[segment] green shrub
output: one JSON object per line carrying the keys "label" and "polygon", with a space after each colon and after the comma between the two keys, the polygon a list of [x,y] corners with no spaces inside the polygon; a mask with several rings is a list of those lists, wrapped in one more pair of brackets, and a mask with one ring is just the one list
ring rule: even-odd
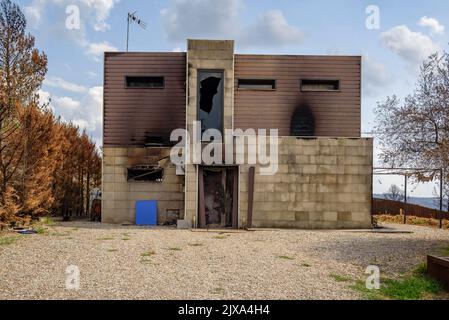
{"label": "green shrub", "polygon": [[360,280],[350,287],[364,294],[366,298],[379,300],[382,299],[407,300],[417,300],[436,295],[442,292],[443,288],[441,284],[427,275],[426,270],[426,264],[421,264],[414,270],[408,274],[396,279],[382,279],[380,289],[374,289],[370,290],[365,287],[365,282]]}

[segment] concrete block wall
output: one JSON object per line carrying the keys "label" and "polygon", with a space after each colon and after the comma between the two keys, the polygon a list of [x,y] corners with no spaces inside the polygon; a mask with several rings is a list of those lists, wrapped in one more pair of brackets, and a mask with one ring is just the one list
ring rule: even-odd
{"label": "concrete block wall", "polygon": [[[321,228],[365,228],[371,226],[372,140],[361,138],[316,138],[304,139],[293,137],[280,137],[278,165],[278,172],[271,176],[260,175],[258,164],[256,168],[253,219],[253,227]],[[153,182],[127,182],[126,177],[126,168],[133,165],[151,163],[169,154],[170,148],[153,149],[104,147],[103,164],[103,187],[102,214],[104,222],[123,223],[135,223],[135,200],[157,199],[159,204],[158,214],[162,223],[166,209],[179,209],[187,225],[196,226],[198,202],[198,164],[187,164],[185,168],[185,176],[176,176],[175,168],[167,158],[164,164],[164,179],[163,183]],[[187,40],[187,64],[186,127],[192,138],[193,132],[193,122],[197,120],[198,85],[197,80],[198,70],[224,70],[224,102],[223,121],[224,129],[234,129],[234,41]],[[248,165],[239,165],[239,227],[246,227],[248,185]],[[194,148],[191,144],[191,155]]]}
{"label": "concrete block wall", "polygon": [[[186,127],[192,138],[193,130],[193,122],[198,120],[197,111],[197,103],[198,99],[197,94],[198,90],[197,85],[197,81],[198,70],[222,70],[224,77],[224,92],[223,129],[233,129],[234,91],[234,41],[230,40],[188,40],[187,42],[187,100]],[[185,218],[194,227],[196,223],[198,198],[197,197],[198,182],[197,175],[197,164],[186,164],[185,187]],[[192,146],[190,150],[194,150]]]}
{"label": "concrete block wall", "polygon": [[[279,144],[278,172],[271,176],[260,175],[260,168],[256,164],[253,216],[253,227],[270,227],[315,229],[322,228],[369,228],[371,224],[371,200],[372,158],[373,148],[372,139],[358,138],[353,139],[345,138],[324,138],[304,139],[293,137],[280,137]],[[240,165],[239,224],[242,227],[246,226],[248,189],[248,165]]]}
{"label": "concrete block wall", "polygon": [[127,167],[146,164],[150,165],[154,165],[158,164],[158,160],[170,154],[170,148],[126,148],[104,147],[103,154],[103,182],[102,205],[102,222],[109,223],[135,223],[135,202],[138,200],[158,200],[158,223],[164,223],[167,209],[179,210],[181,218],[183,218],[184,210],[184,193],[183,186],[185,177],[176,175],[176,169],[169,159],[160,160],[159,163],[164,169],[163,182],[143,182],[145,181],[131,182],[127,182]]}

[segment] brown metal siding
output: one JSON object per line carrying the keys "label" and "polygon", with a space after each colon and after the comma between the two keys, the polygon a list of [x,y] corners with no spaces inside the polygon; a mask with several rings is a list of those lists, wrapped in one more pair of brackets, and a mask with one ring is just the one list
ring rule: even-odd
{"label": "brown metal siding", "polygon": [[[140,145],[144,144],[146,133],[169,135],[174,128],[185,128],[185,113],[186,91],[185,87],[186,75],[186,53],[105,53],[104,80],[104,146],[119,146]],[[125,75],[152,75],[163,76],[165,80],[165,87],[161,89],[147,89],[139,88],[135,89],[125,88]]]}
{"label": "brown metal siding", "polygon": [[[361,108],[360,82],[361,74],[361,56],[315,56],[257,55],[235,54],[235,84],[234,127],[243,129],[252,128],[261,128],[265,129],[278,128],[281,136],[290,136],[290,122],[293,111],[301,101],[309,104],[314,114],[316,125],[315,135],[331,137],[360,137]],[[340,80],[340,92],[300,92],[300,78],[324,78]],[[276,80],[276,90],[270,91],[238,90],[237,84],[238,78],[263,78]]]}

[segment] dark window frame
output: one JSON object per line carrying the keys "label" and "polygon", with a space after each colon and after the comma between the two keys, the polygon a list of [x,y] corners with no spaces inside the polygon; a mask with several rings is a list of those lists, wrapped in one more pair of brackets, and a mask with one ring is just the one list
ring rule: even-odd
{"label": "dark window frame", "polygon": [[226,87],[225,76],[225,70],[223,69],[197,69],[197,75],[196,79],[197,85],[197,93],[196,114],[197,112],[196,120],[200,122],[200,87],[201,89],[200,80],[200,76],[199,78],[200,73],[221,73],[222,77],[222,81],[223,91],[221,102],[223,108],[222,112],[221,123],[221,127],[219,128],[214,128],[218,130],[222,133],[222,137],[224,137],[224,111],[225,91]]}
{"label": "dark window frame", "polygon": [[[341,79],[337,78],[324,78],[308,77],[304,77],[299,80],[299,85],[301,93],[302,92],[341,92]],[[309,89],[304,89],[303,85],[303,81],[321,81],[325,82],[326,81],[333,82],[337,82],[337,89],[328,90],[324,89],[315,89],[317,90]]]}
{"label": "dark window frame", "polygon": [[[166,81],[164,76],[162,75],[157,75],[153,74],[149,75],[143,75],[139,74],[139,75],[128,74],[124,76],[124,87],[127,89],[165,89],[165,87]],[[128,86],[128,78],[132,78],[130,77],[139,78],[162,78],[162,86],[160,87],[154,87],[146,86],[138,87]]]}
{"label": "dark window frame", "polygon": [[[251,91],[276,91],[277,89],[277,81],[276,79],[264,78],[238,78],[237,81],[237,88],[238,90]],[[273,88],[248,88],[240,87],[240,81],[268,81],[273,82],[272,87]]]}

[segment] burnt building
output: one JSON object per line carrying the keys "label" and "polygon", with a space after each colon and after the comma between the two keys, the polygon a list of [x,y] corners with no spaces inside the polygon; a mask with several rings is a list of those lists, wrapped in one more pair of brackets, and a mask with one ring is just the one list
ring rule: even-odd
{"label": "burnt building", "polygon": [[[186,53],[156,52],[105,53],[104,70],[104,138],[102,220],[114,223],[135,223],[136,201],[155,200],[157,204],[157,223],[177,222],[182,227],[219,227],[362,228],[371,226],[372,140],[361,137],[361,56],[254,55],[250,54],[234,54],[234,41],[188,40]],[[263,133],[264,128],[268,134],[265,141],[276,142],[276,147],[266,147],[272,157],[269,164],[263,161],[249,162],[251,155],[259,151],[259,135],[253,140],[245,134],[250,132]],[[191,138],[184,143],[190,152],[180,152],[184,159],[183,163],[174,163],[169,155],[177,143],[172,137],[175,129],[184,129]],[[212,152],[215,162],[206,161],[200,156],[212,139],[206,139],[210,128],[223,134],[223,140],[214,142],[219,147]],[[215,154],[224,148],[227,131],[233,132],[228,141],[246,141],[244,149],[234,146],[229,157]],[[270,141],[270,129],[277,129],[277,138]],[[264,173],[269,165],[276,168],[272,173]],[[199,135],[199,148],[194,146],[195,135]]]}

